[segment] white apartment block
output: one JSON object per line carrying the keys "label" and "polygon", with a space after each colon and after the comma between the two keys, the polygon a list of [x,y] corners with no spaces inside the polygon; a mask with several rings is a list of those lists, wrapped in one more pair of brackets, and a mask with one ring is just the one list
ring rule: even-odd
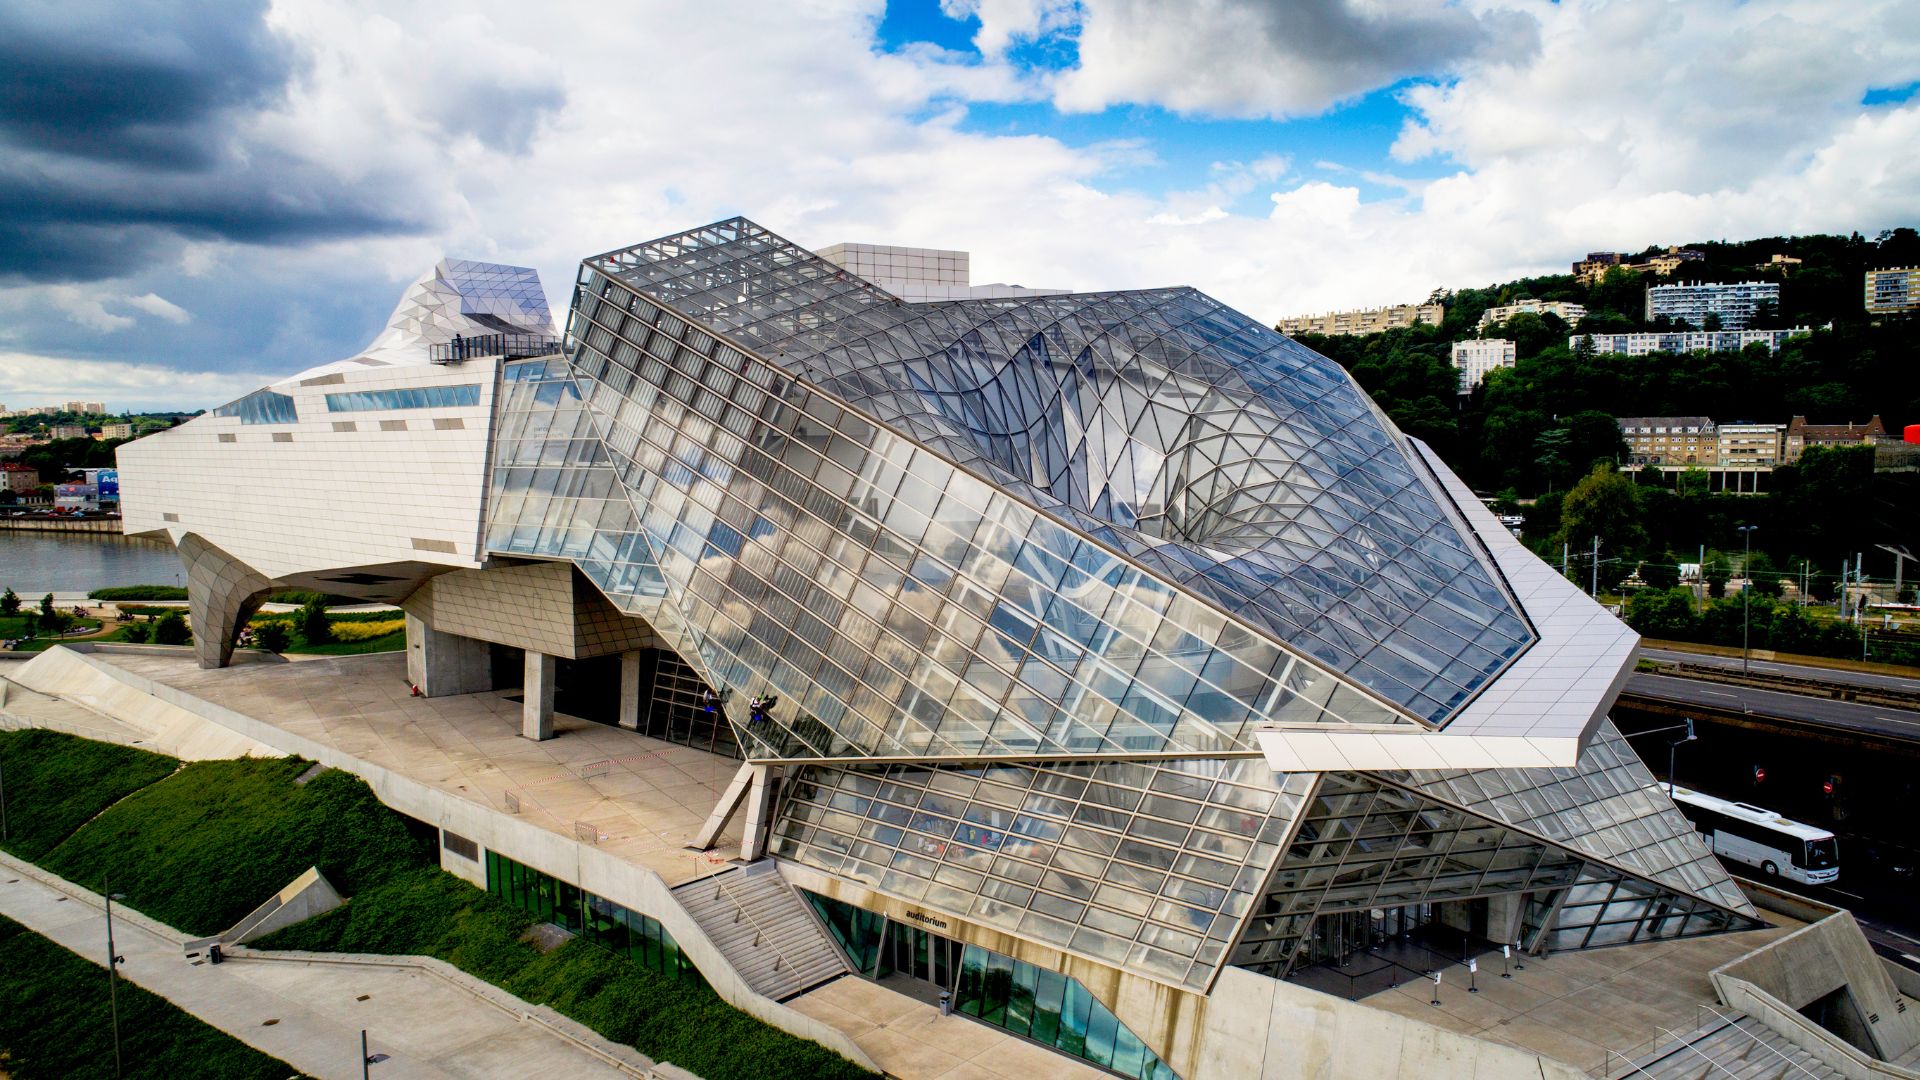
{"label": "white apartment block", "polygon": [[997,283],[975,286],[970,284],[970,254],[966,251],[838,242],[814,253],[820,257],[912,303],[989,299],[1066,294],[1069,289],[1037,288]]}
{"label": "white apartment block", "polygon": [[1871,314],[1905,314],[1920,310],[1920,267],[1896,267],[1867,271],[1865,275],[1865,309]]}
{"label": "white apartment block", "polygon": [[1584,306],[1575,302],[1529,300],[1488,308],[1479,319],[1478,328],[1483,331],[1492,325],[1506,322],[1514,316],[1523,313],[1530,313],[1538,315],[1554,314],[1571,326],[1580,322],[1587,312]]}
{"label": "white apartment block", "polygon": [[1683,320],[1693,328],[1704,329],[1708,315],[1717,316],[1722,330],[1745,330],[1759,305],[1765,303],[1777,307],[1780,300],[1780,285],[1773,282],[1737,282],[1733,283],[1700,283],[1651,286],[1646,291],[1646,318],[1650,321],[1663,316],[1675,320]]}
{"label": "white apartment block", "polygon": [[1439,304],[1405,304],[1378,308],[1328,313],[1282,319],[1276,325],[1277,331],[1287,335],[1313,334],[1340,336],[1369,334],[1419,325],[1440,326],[1444,318],[1444,306]]}
{"label": "white apartment block", "polygon": [[1453,343],[1450,360],[1459,373],[1459,394],[1466,395],[1482,382],[1488,373],[1496,369],[1514,367],[1517,359],[1516,343],[1506,339],[1470,339]]}
{"label": "white apartment block", "polygon": [[1790,338],[1811,334],[1809,326],[1781,330],[1741,330],[1670,332],[1652,332],[1576,335],[1568,337],[1568,348],[1577,348],[1583,339],[1590,339],[1597,353],[1642,356],[1658,353],[1685,354],[1700,352],[1734,352],[1755,344],[1765,345],[1769,352],[1776,352]]}

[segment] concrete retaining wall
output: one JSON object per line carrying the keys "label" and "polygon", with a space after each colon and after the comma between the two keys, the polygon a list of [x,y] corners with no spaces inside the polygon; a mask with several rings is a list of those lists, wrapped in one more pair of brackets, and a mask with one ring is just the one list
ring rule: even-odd
{"label": "concrete retaining wall", "polygon": [[191,717],[248,743],[352,772],[367,782],[381,802],[404,814],[475,841],[481,846],[659,920],[723,1000],[775,1027],[823,1045],[871,1070],[881,1070],[849,1036],[821,1021],[756,993],[745,983],[656,873],[502,811],[470,802],[328,746],[95,659],[78,650],[63,647],[48,650],[15,677],[33,689],[102,703],[93,707],[123,719],[121,708],[146,716],[160,708],[168,718]]}
{"label": "concrete retaining wall", "polygon": [[1828,1039],[1833,1036],[1796,1012],[1843,989],[1851,1003],[1840,1032],[1846,1041],[1882,1060],[1897,1059],[1920,1044],[1920,1012],[1903,1008],[1898,990],[1850,914],[1842,911],[1779,939],[1711,972],[1711,977],[1724,1002],[1742,1008],[1734,998],[1743,992],[1763,993],[1793,1014],[1800,1037],[1785,1029],[1781,1033],[1798,1041],[1815,1033]]}

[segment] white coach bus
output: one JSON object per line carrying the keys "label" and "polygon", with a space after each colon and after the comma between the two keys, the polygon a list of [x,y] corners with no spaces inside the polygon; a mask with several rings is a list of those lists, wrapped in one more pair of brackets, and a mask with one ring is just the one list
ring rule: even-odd
{"label": "white coach bus", "polygon": [[1832,832],[1785,818],[1772,811],[1745,803],[1728,801],[1680,787],[1673,788],[1673,800],[1707,840],[1715,855],[1756,868],[1769,877],[1780,877],[1804,884],[1831,884],[1839,875],[1837,840]]}

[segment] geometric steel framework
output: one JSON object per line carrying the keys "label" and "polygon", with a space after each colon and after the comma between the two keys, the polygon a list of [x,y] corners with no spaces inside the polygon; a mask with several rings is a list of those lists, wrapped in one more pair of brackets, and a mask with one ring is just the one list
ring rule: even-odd
{"label": "geometric steel framework", "polygon": [[[1284,972],[1321,914],[1516,893],[1533,942],[1588,944],[1684,935],[1751,925],[1751,908],[1608,721],[1597,724],[1576,763],[1567,767],[1274,773],[1253,735],[1275,725],[1446,740],[1445,725],[1540,640],[1489,552],[1413,449],[1336,365],[1190,289],[910,304],[740,218],[584,261],[562,354],[503,364],[485,547],[496,554],[569,560],[621,609],[644,620],[716,695],[707,704],[750,761],[793,766],[769,839],[772,854],[918,905],[1201,993],[1227,962]],[[1524,665],[1596,663],[1544,648]]]}

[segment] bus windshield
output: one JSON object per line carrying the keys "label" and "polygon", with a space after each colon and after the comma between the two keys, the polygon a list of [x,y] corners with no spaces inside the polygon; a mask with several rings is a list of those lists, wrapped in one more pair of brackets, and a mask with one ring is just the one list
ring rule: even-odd
{"label": "bus windshield", "polygon": [[1830,836],[1805,842],[1802,866],[1807,869],[1827,869],[1837,865],[1837,840]]}

